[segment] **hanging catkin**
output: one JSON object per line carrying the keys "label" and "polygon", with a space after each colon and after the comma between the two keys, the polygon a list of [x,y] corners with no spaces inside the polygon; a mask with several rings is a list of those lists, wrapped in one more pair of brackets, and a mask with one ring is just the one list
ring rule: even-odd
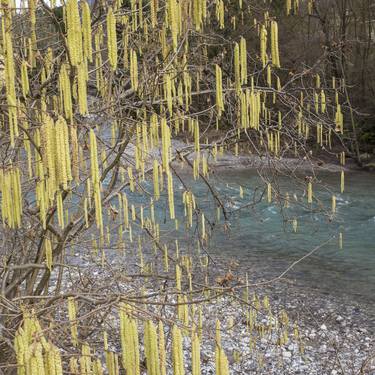
{"label": "hanging catkin", "polygon": [[276,21],[272,20],[271,23],[271,51],[272,63],[274,67],[280,68],[279,50],[278,39],[278,25]]}
{"label": "hanging catkin", "polygon": [[332,195],[332,209],[331,207],[332,214],[335,214],[336,212],[336,196],[334,195]]}
{"label": "hanging catkin", "polygon": [[107,34],[108,56],[109,60],[112,70],[116,70],[117,66],[117,62],[118,58],[117,53],[117,42],[116,23],[116,19],[111,6],[108,11],[107,18]]}
{"label": "hanging catkin", "polygon": [[21,77],[22,93],[25,98],[29,93],[29,88],[28,69],[28,64],[25,60],[22,62],[21,71]]}
{"label": "hanging catkin", "polygon": [[192,348],[192,375],[201,375],[200,354],[200,343],[198,335],[195,329],[193,329],[192,334],[191,342]]}
{"label": "hanging catkin", "polygon": [[174,198],[173,179],[172,174],[170,170],[168,170],[167,173],[168,191],[168,199],[169,205],[170,219],[173,220],[175,219],[175,215]]}
{"label": "hanging catkin", "polygon": [[12,167],[6,171],[0,168],[0,179],[1,205],[2,217],[3,223],[7,223],[8,226],[15,229],[21,227],[22,208],[22,204],[21,183],[20,171],[18,167]]}
{"label": "hanging catkin", "polygon": [[151,0],[150,2],[151,20],[151,24],[154,29],[157,25],[157,20],[158,4],[158,0]]}
{"label": "hanging catkin", "polygon": [[268,203],[271,203],[272,201],[272,187],[271,183],[267,183],[267,199]]}
{"label": "hanging catkin", "polygon": [[312,183],[308,182],[307,196],[307,200],[309,204],[311,204],[313,200],[313,199]]}
{"label": "hanging catkin", "polygon": [[57,183],[62,185],[62,186],[65,191],[68,187],[68,184],[72,179],[70,150],[69,145],[69,132],[67,124],[64,118],[60,116],[56,122],[55,127],[56,140],[55,142],[56,146],[55,155],[55,164],[58,178]]}
{"label": "hanging catkin", "polygon": [[85,59],[86,59],[90,62],[92,62],[92,35],[91,20],[90,7],[87,1],[83,1],[82,4],[82,23],[83,45],[83,51]]}
{"label": "hanging catkin", "polygon": [[146,359],[148,375],[160,375],[160,361],[158,344],[156,328],[152,321],[148,320],[145,324],[144,333],[144,343]]}
{"label": "hanging catkin", "polygon": [[215,64],[216,88],[216,104],[219,118],[220,118],[222,113],[224,110],[223,89],[222,88],[222,71],[219,65]]}
{"label": "hanging catkin", "polygon": [[247,84],[247,52],[246,39],[242,37],[241,36],[240,43],[240,69],[241,85]]}
{"label": "hanging catkin", "polygon": [[72,100],[71,84],[68,72],[68,65],[64,62],[61,67],[60,73],[59,76],[59,86],[60,98],[61,106],[63,107],[65,116],[67,119],[71,119],[73,117]]}
{"label": "hanging catkin", "polygon": [[326,111],[326,96],[324,90],[321,90],[321,96],[320,94],[321,100],[321,109],[322,113],[325,113]]}
{"label": "hanging catkin", "polygon": [[66,5],[66,11],[67,39],[67,44],[69,52],[70,61],[73,66],[76,66],[83,61],[82,34],[80,18],[77,0],[67,0]]}
{"label": "hanging catkin", "polygon": [[229,375],[229,365],[227,357],[222,347],[218,347],[217,350],[218,353],[217,354],[218,358],[216,362],[216,374],[219,375]]}
{"label": "hanging catkin", "polygon": [[235,87],[237,95],[240,95],[241,91],[241,70],[240,53],[240,49],[238,43],[236,43],[234,49],[234,65],[235,83]]}
{"label": "hanging catkin", "polygon": [[266,25],[262,25],[260,31],[260,56],[262,63],[263,68],[265,68],[267,63],[267,30],[265,26]]}
{"label": "hanging catkin", "polygon": [[[165,172],[169,171],[170,154],[171,140],[171,131],[169,127],[165,118],[164,116],[161,120],[161,125],[162,147],[162,165],[163,169]],[[160,179],[161,183],[162,179]]]}
{"label": "hanging catkin", "polygon": [[77,183],[79,183],[79,174],[80,170],[79,165],[79,148],[77,131],[77,127],[75,125],[71,125],[69,129],[70,129],[70,135],[72,150],[71,156],[72,162],[72,176]]}
{"label": "hanging catkin", "polygon": [[176,0],[168,0],[167,2],[168,16],[168,26],[171,31],[172,37],[172,45],[174,50],[178,49],[177,48],[178,42],[178,25],[179,21],[178,8],[178,4]]}
{"label": "hanging catkin", "polygon": [[342,135],[343,133],[343,124],[344,126],[343,119],[343,115],[341,109],[341,105],[339,104],[338,103],[335,118],[335,122],[336,126],[335,131],[340,132]]}
{"label": "hanging catkin", "polygon": [[166,375],[166,358],[165,343],[164,326],[161,320],[160,319],[158,326],[159,349],[160,367],[160,375]]}
{"label": "hanging catkin", "polygon": [[103,222],[102,215],[101,192],[101,185],[99,173],[96,136],[93,130],[91,128],[90,133],[90,151],[91,173],[91,178],[92,182],[95,205],[96,225],[100,230],[102,236],[103,234]]}
{"label": "hanging catkin", "polygon": [[154,194],[154,198],[156,201],[159,200],[160,196],[159,181],[159,165],[157,160],[155,159],[154,158],[153,165],[153,178]]}
{"label": "hanging catkin", "polygon": [[184,364],[183,350],[182,343],[182,338],[181,331],[175,324],[172,329],[172,355],[173,367],[174,375],[185,375]]}
{"label": "hanging catkin", "polygon": [[216,16],[217,20],[219,23],[219,27],[220,29],[224,29],[225,25],[224,23],[225,21],[225,8],[224,1],[222,0],[217,0],[216,3]]}
{"label": "hanging catkin", "polygon": [[74,297],[68,297],[68,315],[70,324],[71,334],[72,343],[74,346],[78,346],[78,340],[77,311],[77,306]]}
{"label": "hanging catkin", "polygon": [[343,193],[345,189],[345,176],[344,171],[341,171],[340,182],[340,189],[341,193]]}
{"label": "hanging catkin", "polygon": [[84,115],[88,115],[87,98],[87,80],[88,76],[87,67],[87,63],[84,61],[77,66],[77,70],[78,92],[78,98],[79,110],[80,114]]}
{"label": "hanging catkin", "polygon": [[28,312],[26,310],[23,315],[23,326],[19,327],[16,333],[14,341],[14,347],[16,356],[18,373],[22,375],[35,375],[33,374],[47,375],[51,374],[56,375],[63,375],[60,352],[55,346],[48,342],[44,336],[43,331],[37,319]]}
{"label": "hanging catkin", "polygon": [[133,89],[133,90],[137,91],[138,89],[138,59],[137,54],[135,50],[131,49],[130,52],[130,71],[131,85]]}
{"label": "hanging catkin", "polygon": [[132,375],[140,375],[140,367],[139,348],[138,333],[137,324],[136,320],[129,315],[126,310],[128,309],[125,304],[121,304],[120,309],[120,334],[122,353],[122,362],[127,374]]}
{"label": "hanging catkin", "polygon": [[[4,40],[3,44],[5,52],[5,75],[6,93],[8,109],[9,125],[11,146],[13,147],[15,144],[15,137],[18,137],[19,133],[18,131],[17,108],[17,102],[15,86],[15,70],[13,52],[13,47],[11,35],[12,34],[9,31],[3,32]],[[11,29],[11,25],[4,25],[5,23],[10,22],[10,17],[5,17],[5,21],[2,26]]]}

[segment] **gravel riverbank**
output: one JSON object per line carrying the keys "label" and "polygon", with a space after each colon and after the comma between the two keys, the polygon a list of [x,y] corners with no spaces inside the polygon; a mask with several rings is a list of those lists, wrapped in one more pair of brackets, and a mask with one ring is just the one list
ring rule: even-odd
{"label": "gravel riverbank", "polygon": [[[370,305],[353,301],[350,297],[330,295],[295,286],[290,280],[282,279],[269,285],[249,288],[250,304],[243,303],[244,288],[236,291],[236,286],[243,285],[244,276],[239,269],[226,285],[227,293],[221,297],[209,299],[201,304],[203,316],[203,335],[201,347],[202,375],[215,375],[215,324],[218,319],[221,323],[221,342],[230,363],[231,374],[273,374],[277,375],[298,374],[320,375],[357,374],[375,375],[374,308]],[[161,279],[154,276],[138,279],[131,276],[139,265],[136,257],[128,255],[124,258],[109,252],[106,260],[111,272],[94,265],[87,259],[82,261],[82,255],[78,253],[70,259],[70,263],[79,263],[83,268],[79,279],[94,281],[96,285],[107,285],[102,291],[104,297],[117,292],[129,297],[143,290],[144,296],[156,296],[161,288],[168,289],[174,286],[173,273],[164,275]],[[152,305],[147,308],[168,321],[174,320],[175,308],[167,305],[161,309]],[[186,374],[191,373],[191,344],[189,334],[184,339],[184,351]],[[210,280],[216,280],[216,285],[225,268],[218,267],[211,271]],[[66,286],[67,291],[71,290],[78,291],[71,277]],[[167,346],[170,346],[170,328],[166,325]],[[253,318],[253,327],[249,329],[249,314],[256,312]],[[172,304],[176,302],[173,294],[164,300]],[[121,352],[118,342],[112,344],[112,350]],[[117,321],[117,312],[107,318]],[[269,301],[269,308],[264,307],[265,296]],[[283,342],[280,342],[281,332],[286,332]],[[250,283],[259,281],[256,274]],[[188,293],[187,284],[183,284],[184,291]],[[200,282],[200,275],[195,273],[195,278]],[[118,328],[114,328],[113,338],[117,336],[116,332]],[[233,293],[229,290],[233,285]]]}

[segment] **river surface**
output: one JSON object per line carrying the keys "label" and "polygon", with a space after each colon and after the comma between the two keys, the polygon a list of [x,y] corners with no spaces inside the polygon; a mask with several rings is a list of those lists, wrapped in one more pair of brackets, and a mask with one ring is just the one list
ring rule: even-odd
{"label": "river surface", "polygon": [[[315,252],[294,266],[285,276],[296,285],[313,289],[327,294],[344,295],[358,301],[375,302],[375,174],[361,172],[347,172],[345,179],[345,192],[340,194],[340,173],[320,173],[318,177],[320,183],[314,183],[314,202],[311,207],[307,202],[304,182],[298,184],[295,180],[287,176],[278,177],[272,182],[282,194],[289,193],[291,203],[289,208],[280,209],[285,205],[275,202],[268,204],[265,189],[265,184],[255,170],[234,170],[219,171],[208,180],[221,199],[229,213],[228,225],[224,231],[224,218],[216,223],[216,202],[207,186],[202,180],[194,181],[191,175],[181,174],[185,187],[174,177],[176,216],[180,218],[184,215],[181,194],[187,187],[194,192],[201,210],[209,221],[215,223],[211,239],[205,250],[215,258],[225,260],[233,259],[240,264],[242,271],[247,271],[251,281],[268,280],[278,276],[294,262],[303,257],[316,247],[328,241]],[[201,224],[186,232],[182,223],[177,234],[168,218],[168,203],[165,194],[154,207],[160,223],[163,240],[170,241],[169,249],[174,246],[174,238],[179,238],[182,246],[196,247],[197,230]],[[138,206],[145,203],[143,194],[126,191],[132,202]],[[333,217],[331,211],[332,193],[337,197],[337,212]],[[292,223],[295,217],[298,223],[296,232]],[[342,233],[342,249],[339,244],[339,233]],[[146,189],[152,193],[152,185],[147,183]],[[240,197],[239,186],[243,188],[243,197]],[[145,215],[149,214],[145,209]]]}
{"label": "river surface", "polygon": [[[375,303],[375,174],[357,172],[347,173],[345,180],[345,192],[340,195],[340,175],[336,173],[329,173],[318,176],[324,185],[314,190],[314,194],[328,211],[331,206],[332,191],[337,196],[337,212],[334,218],[321,212],[318,203],[314,203],[311,210],[292,205],[281,213],[279,205],[266,202],[264,198],[262,202],[252,207],[246,207],[240,210],[234,215],[229,233],[224,235],[222,231],[214,231],[214,236],[210,248],[210,253],[223,257],[233,258],[244,268],[248,268],[251,277],[251,271],[260,268],[265,272],[265,279],[277,276],[291,264],[334,236],[332,240],[313,254],[296,265],[286,276],[298,285],[320,290],[325,293],[352,295],[354,299],[364,299]],[[220,173],[221,183],[216,183],[216,189],[229,199],[228,205],[234,210],[249,203],[256,188],[265,186],[255,171],[236,171]],[[280,190],[293,196],[293,192],[297,192],[297,199],[306,203],[306,199],[297,185],[286,177],[278,179]],[[298,227],[294,233],[290,218],[297,217]],[[244,198],[239,197],[238,185],[244,187]],[[342,250],[339,245],[339,232],[343,233]],[[208,191],[203,185],[200,190],[202,198]]]}

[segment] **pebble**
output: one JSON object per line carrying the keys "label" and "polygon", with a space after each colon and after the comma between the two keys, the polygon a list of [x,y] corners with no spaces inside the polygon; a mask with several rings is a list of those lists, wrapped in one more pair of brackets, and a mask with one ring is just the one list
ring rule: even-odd
{"label": "pebble", "polygon": [[319,351],[321,353],[325,353],[327,350],[327,346],[324,344],[320,346]]}

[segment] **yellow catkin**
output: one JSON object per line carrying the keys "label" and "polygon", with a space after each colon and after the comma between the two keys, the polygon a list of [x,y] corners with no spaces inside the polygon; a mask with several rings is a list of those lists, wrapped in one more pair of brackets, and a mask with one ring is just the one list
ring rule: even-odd
{"label": "yellow catkin", "polygon": [[74,346],[78,346],[78,330],[76,306],[76,302],[74,298],[75,297],[68,297],[68,314],[70,325],[71,333],[71,337],[72,343]]}
{"label": "yellow catkin", "polygon": [[335,214],[336,212],[336,196],[334,195],[332,195],[332,209],[331,207],[332,214]]}
{"label": "yellow catkin", "polygon": [[219,23],[219,27],[220,29],[224,29],[225,25],[224,23],[225,21],[225,8],[224,1],[222,0],[217,0],[216,3],[216,16],[217,20]]}
{"label": "yellow catkin", "polygon": [[240,42],[240,66],[241,70],[240,74],[241,78],[241,83],[242,85],[247,84],[247,52],[246,39],[243,37],[241,37]]}
{"label": "yellow catkin", "polygon": [[340,250],[343,249],[343,234],[341,231],[339,234],[339,248]]}
{"label": "yellow catkin", "polygon": [[87,98],[87,80],[88,76],[87,69],[87,62],[83,62],[78,65],[77,70],[78,92],[78,98],[79,110],[80,114],[84,115],[88,115]]}
{"label": "yellow catkin", "polygon": [[45,249],[46,264],[48,268],[50,271],[52,270],[53,262],[52,246],[51,242],[49,238],[46,238],[44,243]]}
{"label": "yellow catkin", "polygon": [[91,357],[91,350],[88,344],[83,344],[82,347],[82,354],[79,360],[80,363],[81,373],[87,375],[92,373],[91,370],[91,362],[92,364]]}
{"label": "yellow catkin", "polygon": [[173,365],[174,375],[183,375],[185,374],[184,363],[183,351],[182,342],[182,336],[181,331],[175,324],[172,329],[172,359]]}
{"label": "yellow catkin", "polygon": [[216,88],[216,104],[219,118],[220,118],[222,113],[224,110],[223,87],[222,89],[222,70],[219,65],[215,64]]}
{"label": "yellow catkin", "polygon": [[267,30],[265,26],[266,25],[262,25],[260,31],[260,56],[262,63],[263,68],[265,68],[267,63]]}
{"label": "yellow catkin", "polygon": [[216,322],[215,333],[215,363],[216,373],[219,374],[220,374],[220,370],[221,368],[220,363],[221,343],[221,325],[219,320],[217,318]]}
{"label": "yellow catkin", "polygon": [[21,77],[22,93],[25,98],[29,93],[30,89],[29,87],[28,70],[28,63],[25,61],[22,62],[21,71]]}
{"label": "yellow catkin", "polygon": [[71,85],[68,72],[68,68],[67,64],[63,63],[61,67],[60,73],[59,76],[59,83],[60,99],[61,105],[64,109],[65,118],[70,119],[73,117],[72,100],[72,96]]}
{"label": "yellow catkin", "polygon": [[173,220],[175,219],[175,215],[174,198],[173,179],[172,174],[169,170],[167,174],[168,188],[168,199],[169,205],[170,219]]}
{"label": "yellow catkin", "polygon": [[138,339],[138,335],[137,324],[136,320],[126,313],[127,307],[123,303],[120,307],[120,335],[122,351],[123,355],[122,356],[123,366],[129,375],[140,375],[139,343]]}
{"label": "yellow catkin", "polygon": [[91,171],[91,178],[92,182],[95,205],[96,225],[100,230],[102,236],[103,234],[103,220],[102,215],[101,192],[101,183],[99,175],[99,169],[98,162],[97,149],[96,136],[93,130],[91,128],[90,133],[90,149]]}
{"label": "yellow catkin", "polygon": [[342,134],[343,134],[343,126],[344,124],[343,119],[343,115],[341,110],[341,106],[339,103],[337,106],[335,117],[335,122],[336,128],[334,129]]}
{"label": "yellow catkin", "polygon": [[271,183],[267,183],[267,199],[268,203],[271,203],[272,201],[272,188]]}
{"label": "yellow catkin", "polygon": [[[169,171],[170,154],[171,140],[171,131],[169,127],[165,118],[163,117],[161,121],[161,125],[162,145],[162,165],[163,169],[165,172]],[[161,183],[162,179],[160,179]]]}
{"label": "yellow catkin", "polygon": [[296,233],[297,231],[298,225],[298,221],[295,219],[293,219],[292,222],[292,227],[294,232]]}
{"label": "yellow catkin", "polygon": [[65,12],[66,12],[67,38],[67,42],[69,53],[70,61],[73,66],[77,66],[82,62],[83,58],[82,34],[80,18],[77,0],[67,0]]}
{"label": "yellow catkin", "polygon": [[198,335],[195,330],[193,330],[192,335],[191,344],[192,342],[192,375],[201,375],[200,354],[200,343]]}
{"label": "yellow catkin", "polygon": [[154,198],[156,201],[159,200],[160,196],[159,181],[159,165],[157,160],[155,159],[154,158],[153,165],[153,178],[154,194]]}
{"label": "yellow catkin", "polygon": [[241,91],[241,72],[240,53],[240,49],[238,43],[236,43],[234,49],[234,63],[235,83],[235,87],[237,95],[240,95]]}
{"label": "yellow catkin", "polygon": [[75,125],[71,125],[69,129],[70,129],[70,136],[72,149],[71,156],[72,172],[72,176],[77,183],[79,183],[79,176],[80,172],[79,163],[79,148],[77,131],[77,127]]}
{"label": "yellow catkin", "polygon": [[[5,50],[5,78],[8,110],[9,124],[11,146],[13,147],[15,144],[15,139],[19,134],[18,130],[17,109],[17,102],[15,86],[15,69],[13,53],[13,45],[10,31],[3,32],[4,38],[3,46]],[[3,24],[9,22],[9,17],[5,17]],[[11,25],[7,25],[7,27],[11,28]]]}
{"label": "yellow catkin", "polygon": [[102,25],[99,25],[98,30],[95,35],[94,41],[95,49],[95,59],[96,83],[96,87],[100,94],[104,95],[105,93],[105,84],[103,76],[103,69],[102,64],[103,66],[101,47],[103,40],[103,29]]}
{"label": "yellow catkin", "polygon": [[340,182],[340,189],[341,193],[343,193],[345,189],[345,176],[344,171],[341,171]]}
{"label": "yellow catkin", "polygon": [[107,18],[107,37],[108,51],[108,55],[110,63],[112,70],[116,70],[117,66],[117,62],[118,58],[117,53],[117,42],[116,23],[116,19],[111,6],[108,11]]}
{"label": "yellow catkin", "polygon": [[151,20],[151,24],[153,28],[155,28],[157,24],[157,18],[158,4],[158,0],[151,0],[150,2]]}
{"label": "yellow catkin", "polygon": [[152,321],[146,321],[144,331],[144,343],[146,359],[148,374],[151,375],[160,375],[160,362],[159,351],[156,328]]}
{"label": "yellow catkin", "polygon": [[130,71],[131,85],[133,89],[133,90],[137,91],[138,89],[138,59],[136,51],[135,51],[132,49],[131,48],[130,55]]}
{"label": "yellow catkin", "polygon": [[56,122],[55,127],[56,140],[55,142],[57,150],[56,149],[55,156],[56,160],[55,163],[58,170],[58,183],[62,185],[63,189],[67,190],[68,184],[72,179],[71,158],[69,140],[69,130],[66,121],[61,115]]}
{"label": "yellow catkin", "polygon": [[321,100],[321,109],[322,113],[325,113],[326,111],[326,96],[324,90],[321,90],[320,98]]}
{"label": "yellow catkin", "polygon": [[7,223],[8,226],[15,229],[21,227],[22,209],[21,177],[19,168],[13,167],[9,170],[5,171],[0,168],[0,181],[1,203],[1,207],[2,217],[3,223]]}
{"label": "yellow catkin", "polygon": [[218,358],[216,362],[216,374],[219,375],[229,375],[229,365],[227,357],[223,349],[224,348],[219,347],[218,349],[217,347],[218,354]]}
{"label": "yellow catkin", "polygon": [[179,2],[178,4],[176,0],[168,0],[167,2],[168,18],[168,25],[172,35],[172,45],[174,50],[177,50],[178,43],[179,25],[179,15],[178,8]]}
{"label": "yellow catkin", "polygon": [[90,62],[92,62],[92,35],[91,20],[90,7],[87,1],[83,1],[82,4],[82,23],[83,45],[83,51],[85,59],[86,59]]}
{"label": "yellow catkin", "polygon": [[199,161],[200,147],[200,128],[199,121],[197,120],[195,121],[194,122],[194,142],[195,152],[197,153],[197,157]]}
{"label": "yellow catkin", "polygon": [[[102,375],[104,374],[102,366],[100,359],[96,359],[93,365],[93,369],[94,375]],[[109,375],[117,375],[118,373],[118,368],[114,367],[112,373],[109,373]],[[117,360],[113,361],[116,362],[116,361]]]}
{"label": "yellow catkin", "polygon": [[128,202],[127,197],[125,193],[124,192],[122,196],[123,212],[124,222],[125,228],[129,229],[129,213]]}
{"label": "yellow catkin", "polygon": [[159,349],[160,369],[160,375],[166,375],[167,372],[166,367],[167,367],[166,360],[165,341],[164,330],[164,326],[162,321],[160,319],[158,326]]}
{"label": "yellow catkin", "polygon": [[272,22],[271,20],[271,51],[272,63],[275,67],[280,68],[279,48],[278,41],[278,26],[277,22],[273,20]]}
{"label": "yellow catkin", "polygon": [[311,204],[313,200],[313,196],[312,183],[310,182],[308,182],[307,196],[307,200],[309,204]]}

